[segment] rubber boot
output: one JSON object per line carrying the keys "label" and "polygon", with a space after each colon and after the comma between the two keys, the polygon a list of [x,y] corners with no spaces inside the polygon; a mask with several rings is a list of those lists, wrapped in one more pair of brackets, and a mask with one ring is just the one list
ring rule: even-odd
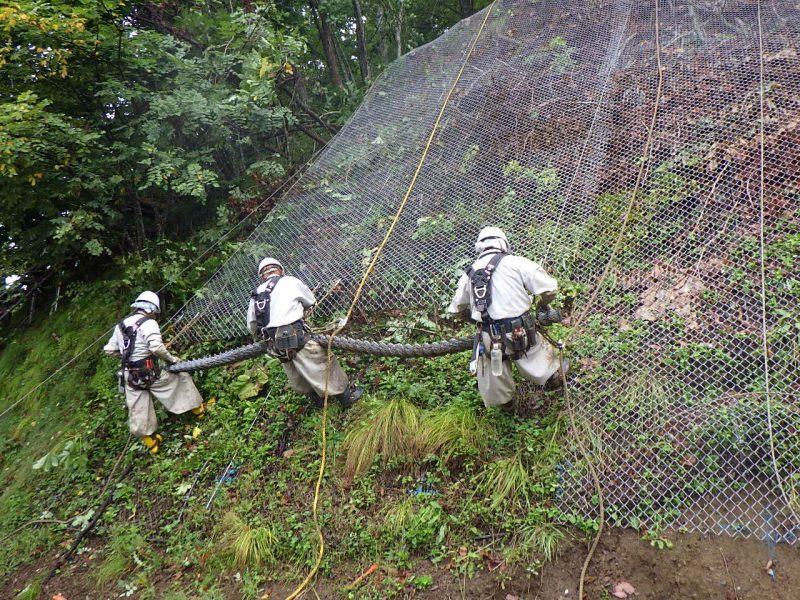
{"label": "rubber boot", "polygon": [[344,392],[339,398],[340,405],[344,408],[348,408],[358,401],[363,394],[364,390],[363,387],[348,387]]}
{"label": "rubber boot", "polygon": [[306,394],[307,397],[313,406],[319,409],[322,409],[324,405],[324,398],[319,395],[316,391],[312,390]]}
{"label": "rubber boot", "polygon": [[163,435],[156,433],[150,436],[145,436],[140,439],[144,445],[152,455],[157,454],[160,448],[160,444],[163,440]]}
{"label": "rubber boot", "polygon": [[203,419],[206,414],[206,407],[205,403],[201,403],[201,405],[191,410],[191,413],[199,420]]}
{"label": "rubber boot", "polygon": [[563,387],[563,383],[562,372],[565,377],[569,370],[571,364],[569,360],[565,359],[561,362],[561,366],[545,383],[543,388],[547,391],[555,390]]}
{"label": "rubber boot", "polygon": [[513,399],[508,402],[497,407],[507,414],[511,415],[515,414],[516,403],[514,399]]}

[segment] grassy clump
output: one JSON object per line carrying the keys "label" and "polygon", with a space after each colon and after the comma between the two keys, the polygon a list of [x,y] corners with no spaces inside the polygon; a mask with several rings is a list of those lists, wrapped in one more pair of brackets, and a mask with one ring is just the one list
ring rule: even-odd
{"label": "grassy clump", "polygon": [[516,538],[516,546],[521,554],[536,555],[541,556],[545,562],[549,562],[557,556],[559,547],[565,536],[563,530],[554,523],[550,521],[546,522],[526,524],[518,531]]}
{"label": "grassy clump", "polygon": [[454,402],[443,409],[432,411],[425,420],[425,452],[438,454],[444,462],[449,462],[454,456],[462,454],[480,454],[488,449],[489,440],[493,439],[495,435],[494,428],[478,410],[474,403],[462,402]]}
{"label": "grassy clump", "polygon": [[114,528],[105,558],[95,573],[95,579],[97,583],[101,587],[120,578],[132,569],[136,561],[142,562],[138,554],[144,549],[146,542],[137,527],[128,525]]}
{"label": "grassy clump", "polygon": [[372,465],[377,456],[381,455],[384,464],[389,461],[407,462],[422,456],[424,447],[424,437],[420,426],[422,413],[412,402],[404,399],[398,399],[387,401],[373,401],[365,403],[365,407],[356,424],[345,437],[343,447],[346,454],[345,477],[351,479],[366,472]]}
{"label": "grassy clump", "polygon": [[36,600],[40,596],[42,584],[42,579],[41,577],[34,580],[15,596],[14,600]]}
{"label": "grassy clump", "polygon": [[219,553],[229,559],[238,568],[269,566],[277,563],[280,556],[280,541],[279,536],[274,526],[253,526],[246,522],[233,511],[228,511],[223,518],[221,524],[222,534],[218,544]]}
{"label": "grassy clump", "polygon": [[394,555],[407,555],[407,553],[441,544],[449,530],[447,513],[433,495],[427,494],[422,494],[415,497],[411,496],[388,505],[383,514],[383,525],[380,533]]}
{"label": "grassy clump", "polygon": [[501,508],[505,511],[509,504],[528,506],[529,500],[529,488],[531,481],[528,471],[519,454],[510,457],[495,460],[487,464],[475,479],[475,495],[482,496],[489,500],[489,505],[492,510],[497,510]]}

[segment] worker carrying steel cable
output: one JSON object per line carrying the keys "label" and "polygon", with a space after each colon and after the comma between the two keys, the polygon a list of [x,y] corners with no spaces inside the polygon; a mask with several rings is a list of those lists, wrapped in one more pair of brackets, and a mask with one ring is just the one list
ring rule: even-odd
{"label": "worker carrying steel cable", "polygon": [[511,254],[508,239],[503,231],[496,227],[485,227],[479,232],[475,246],[478,257],[460,278],[448,312],[467,316],[476,322],[478,328],[470,368],[477,376],[478,389],[486,407],[500,407],[506,410],[513,410],[513,395],[515,388],[511,366],[513,360],[524,378],[539,385],[560,380],[558,352],[536,332],[536,322],[531,312],[531,294],[541,296],[537,311],[553,313],[550,304],[555,298],[558,283],[542,267],[529,259]]}
{"label": "worker carrying steel cable", "polygon": [[200,419],[205,415],[205,407],[201,396],[188,373],[172,373],[161,369],[160,360],[170,364],[179,362],[178,358],[171,354],[164,344],[159,326],[154,317],[160,312],[160,300],[154,292],[146,291],[141,293],[131,305],[135,312],[121,320],[116,326],[110,339],[103,349],[105,353],[122,359],[122,369],[118,372],[120,391],[124,390],[129,416],[129,428],[132,435],[139,437],[152,454],[157,453],[163,436],[156,432],[158,426],[153,399],[157,399],[172,414],[182,414],[190,411]]}
{"label": "worker carrying steel cable", "polygon": [[[291,388],[298,393],[306,395],[315,406],[322,407],[326,387],[327,351],[321,344],[308,338],[309,331],[303,320],[305,310],[311,308],[316,302],[314,295],[307,285],[295,277],[285,275],[284,267],[277,259],[269,257],[263,259],[258,266],[259,286],[252,292],[247,315],[248,327],[254,339],[267,341],[271,347],[270,353],[279,359],[286,374]],[[363,388],[352,388],[336,357],[332,355],[327,383],[329,397],[337,399],[344,408],[352,405],[363,394]]]}

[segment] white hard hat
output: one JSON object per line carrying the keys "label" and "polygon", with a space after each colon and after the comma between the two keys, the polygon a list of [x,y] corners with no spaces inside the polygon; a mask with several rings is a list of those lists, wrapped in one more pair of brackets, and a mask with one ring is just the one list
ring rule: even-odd
{"label": "white hard hat", "polygon": [[160,303],[158,295],[151,291],[144,291],[138,295],[135,301],[131,305],[131,307],[141,309],[149,312],[160,313]]}
{"label": "white hard hat", "polygon": [[500,228],[492,226],[486,226],[479,233],[475,245],[476,252],[480,253],[490,248],[496,248],[504,252],[508,251],[510,247],[506,234]]}
{"label": "white hard hat", "polygon": [[265,267],[272,265],[278,266],[282,270],[284,270],[283,265],[276,259],[271,257],[267,257],[260,261],[258,268],[258,275],[262,272]]}

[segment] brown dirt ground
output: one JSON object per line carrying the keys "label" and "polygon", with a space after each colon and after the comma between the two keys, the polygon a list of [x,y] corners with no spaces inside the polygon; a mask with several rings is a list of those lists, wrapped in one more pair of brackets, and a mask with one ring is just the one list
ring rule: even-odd
{"label": "brown dirt ground", "polygon": [[[667,535],[675,544],[671,550],[659,550],[644,542],[636,531],[613,529],[604,533],[588,572],[584,600],[613,600],[613,587],[622,580],[630,583],[636,591],[631,600],[800,600],[800,549],[783,544],[771,549],[761,541],[682,534]],[[398,597],[425,600],[539,600],[576,599],[578,579],[587,550],[586,544],[576,542],[565,548],[556,560],[546,565],[539,576],[528,575],[523,571],[504,571],[502,563],[492,571],[482,569],[472,578],[460,578],[443,567],[424,563],[413,574],[430,574],[435,579],[432,588],[423,592],[410,588]],[[112,586],[103,591],[97,589],[91,576],[95,563],[84,555],[76,558],[65,572],[57,576],[48,584],[41,597],[50,600],[60,592],[66,600],[97,600],[117,597],[120,591]],[[306,600],[348,598],[344,587],[363,571],[367,565],[337,571],[334,581],[319,581],[314,591],[300,596]],[[42,561],[38,566],[25,569],[0,585],[0,599],[11,600],[30,578],[45,571],[51,561]],[[367,588],[375,589],[375,580],[390,575],[380,568],[359,588],[353,590],[351,598],[365,597]],[[270,600],[283,598],[294,588],[283,583],[266,586]],[[226,598],[237,599],[241,597],[233,580],[220,582]],[[166,574],[157,584],[160,589],[174,586],[179,581],[174,574]],[[774,563],[775,580],[765,570],[770,559]],[[193,576],[186,571],[184,581]]]}

